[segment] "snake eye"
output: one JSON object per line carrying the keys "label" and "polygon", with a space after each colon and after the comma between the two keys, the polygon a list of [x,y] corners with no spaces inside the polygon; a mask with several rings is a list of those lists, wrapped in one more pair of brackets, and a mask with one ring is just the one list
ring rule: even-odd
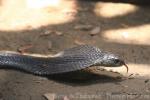
{"label": "snake eye", "polygon": [[114,62],[116,64],[120,63],[120,60],[119,59],[115,59]]}

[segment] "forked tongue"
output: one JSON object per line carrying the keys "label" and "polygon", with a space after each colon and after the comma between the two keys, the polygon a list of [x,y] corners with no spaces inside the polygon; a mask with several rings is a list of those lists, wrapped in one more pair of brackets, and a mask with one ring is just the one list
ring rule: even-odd
{"label": "forked tongue", "polygon": [[126,63],[124,61],[124,64],[123,64],[126,68],[127,70],[127,74],[129,69]]}

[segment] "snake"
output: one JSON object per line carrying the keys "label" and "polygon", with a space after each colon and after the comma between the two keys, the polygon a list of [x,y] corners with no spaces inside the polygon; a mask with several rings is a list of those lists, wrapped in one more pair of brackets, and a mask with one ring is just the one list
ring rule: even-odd
{"label": "snake", "polygon": [[128,67],[122,59],[121,59],[117,56],[109,52],[104,51],[100,49],[97,47],[89,45],[81,45],[70,48],[66,49],[63,51],[59,52],[56,54],[52,56],[53,55],[40,55],[42,56],[31,54],[24,54],[15,52],[7,51],[0,51],[0,69],[13,69],[17,70],[17,69],[28,72],[32,74],[39,75],[50,75],[64,73],[75,71],[83,69],[94,66],[116,67],[118,67],[124,65],[127,69],[128,72]]}

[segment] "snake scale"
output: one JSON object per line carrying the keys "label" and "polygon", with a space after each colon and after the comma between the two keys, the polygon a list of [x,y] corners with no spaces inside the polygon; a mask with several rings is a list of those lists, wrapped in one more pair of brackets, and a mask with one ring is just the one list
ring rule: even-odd
{"label": "snake scale", "polygon": [[78,46],[64,50],[53,56],[35,56],[28,54],[29,55],[17,53],[11,52],[0,51],[0,68],[14,69],[18,69],[23,70],[30,73],[38,75],[47,75],[56,74],[74,71],[80,70],[88,67],[95,66],[100,66],[115,67],[123,65],[125,65],[128,71],[128,68],[124,61],[120,59],[115,55],[108,52],[101,51],[99,48],[89,45],[81,45],[79,46]]}

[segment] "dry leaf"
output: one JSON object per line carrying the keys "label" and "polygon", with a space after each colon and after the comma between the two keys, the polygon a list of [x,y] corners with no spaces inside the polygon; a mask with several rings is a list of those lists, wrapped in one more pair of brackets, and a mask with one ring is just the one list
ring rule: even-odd
{"label": "dry leaf", "polygon": [[27,50],[33,47],[33,45],[31,44],[29,44],[18,48],[17,51],[21,53],[23,53]]}
{"label": "dry leaf", "polygon": [[53,31],[47,30],[43,33],[39,35],[42,36],[46,36],[51,34],[52,32]]}
{"label": "dry leaf", "polygon": [[99,31],[101,30],[100,27],[96,27],[92,29],[90,33],[91,36],[93,36],[101,32]]}
{"label": "dry leaf", "polygon": [[66,96],[64,96],[63,100],[71,100]]}
{"label": "dry leaf", "polygon": [[77,40],[75,40],[74,43],[78,45],[84,45],[85,43],[81,41]]}
{"label": "dry leaf", "polygon": [[59,31],[56,31],[54,32],[55,34],[61,36],[59,35],[63,35],[63,33]]}
{"label": "dry leaf", "polygon": [[76,25],[74,28],[74,29],[79,30],[83,30],[87,31],[92,29],[92,25]]}
{"label": "dry leaf", "polygon": [[56,94],[52,93],[47,93],[43,95],[47,100],[55,100],[56,96]]}
{"label": "dry leaf", "polygon": [[48,41],[48,49],[52,49],[52,42],[50,41]]}

